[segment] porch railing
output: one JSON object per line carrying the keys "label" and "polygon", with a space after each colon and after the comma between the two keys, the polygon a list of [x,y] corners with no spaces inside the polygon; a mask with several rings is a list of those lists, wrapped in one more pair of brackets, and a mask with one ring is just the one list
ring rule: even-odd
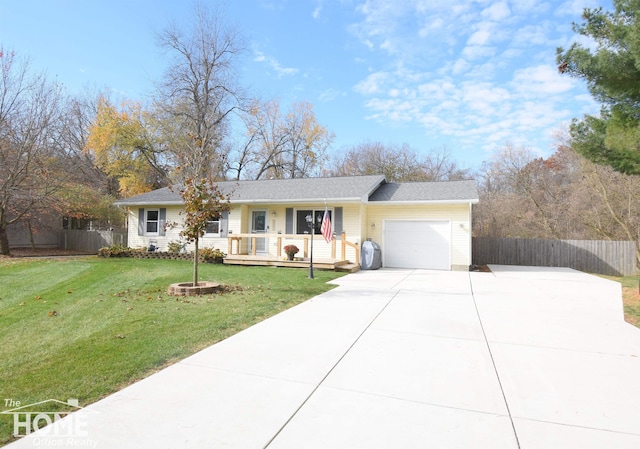
{"label": "porch railing", "polygon": [[[276,257],[282,258],[282,239],[292,239],[303,240],[303,258],[309,258],[309,240],[312,236],[309,234],[257,234],[251,233],[249,234],[228,234],[228,251],[229,255],[241,255],[242,239],[247,239],[250,243],[251,250],[250,255],[257,256],[257,239],[267,238],[270,239],[276,238]],[[337,259],[337,241],[334,235],[331,244],[331,259],[347,261],[347,248],[354,248],[355,264],[359,266],[359,249],[358,244],[347,241],[345,232],[341,233],[340,248],[340,257]]]}

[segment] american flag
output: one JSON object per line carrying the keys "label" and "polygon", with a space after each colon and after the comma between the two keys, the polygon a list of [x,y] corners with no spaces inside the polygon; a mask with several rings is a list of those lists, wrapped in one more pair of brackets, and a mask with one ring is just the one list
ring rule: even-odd
{"label": "american flag", "polygon": [[321,233],[327,243],[330,243],[332,240],[332,227],[327,207],[325,207],[324,215],[323,218],[321,226]]}

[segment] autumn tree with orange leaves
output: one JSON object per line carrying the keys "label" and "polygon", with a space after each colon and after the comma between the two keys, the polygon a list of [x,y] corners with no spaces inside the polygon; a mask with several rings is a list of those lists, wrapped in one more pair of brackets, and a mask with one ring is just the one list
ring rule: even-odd
{"label": "autumn tree with orange leaves", "polygon": [[120,195],[125,197],[147,192],[160,187],[168,185],[168,162],[167,155],[153,133],[153,128],[149,122],[149,114],[142,110],[139,103],[125,102],[118,109],[102,96],[98,101],[96,117],[89,127],[89,134],[85,149],[94,156],[95,164],[117,183]]}

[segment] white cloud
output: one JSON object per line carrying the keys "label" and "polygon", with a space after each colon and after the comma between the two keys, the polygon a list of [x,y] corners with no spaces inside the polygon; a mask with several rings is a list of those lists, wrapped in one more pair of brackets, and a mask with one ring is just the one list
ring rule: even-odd
{"label": "white cloud", "polygon": [[346,93],[341,91],[337,89],[330,88],[320,93],[318,97],[319,101],[324,102],[329,102],[334,100],[339,97],[343,97],[346,96]]}
{"label": "white cloud", "polygon": [[524,54],[522,49],[513,48],[509,48],[503,52],[500,56],[500,59],[504,61],[520,57]]}
{"label": "white cloud", "polygon": [[494,47],[479,46],[475,46],[471,45],[464,48],[462,54],[466,59],[470,60],[474,60],[487,58],[495,55],[496,51]]}
{"label": "white cloud", "polygon": [[389,53],[393,53],[394,51],[394,46],[391,41],[387,39],[380,44],[380,48],[389,52]]}
{"label": "white cloud", "polygon": [[472,34],[466,43],[470,46],[482,46],[486,44],[489,40],[492,34],[487,30],[479,30]]}
{"label": "white cloud", "polygon": [[429,83],[425,83],[418,86],[417,91],[419,97],[432,102],[443,102],[456,96],[456,86],[449,79],[440,79]]}
{"label": "white cloud", "polygon": [[451,73],[454,75],[459,75],[466,72],[470,69],[471,65],[468,61],[463,58],[459,58],[452,66],[451,69]]}
{"label": "white cloud", "polygon": [[547,27],[543,25],[527,25],[515,31],[513,38],[513,45],[526,47],[530,46],[541,45],[548,43],[550,33]]}
{"label": "white cloud", "polygon": [[496,22],[504,20],[508,18],[511,14],[509,7],[505,2],[499,2],[493,4],[487,8],[483,10],[481,14],[483,18]]}
{"label": "white cloud", "polygon": [[[522,142],[532,147],[545,138],[556,124],[570,119],[575,113],[566,103],[576,103],[572,98],[580,93],[575,89],[581,85],[571,78],[560,75],[553,64],[555,47],[574,32],[561,30],[562,19],[554,19],[548,12],[550,6],[546,0],[519,0],[515,2],[480,0],[473,2],[462,0],[406,0],[392,13],[387,7],[399,3],[392,0],[367,0],[359,10],[363,17],[357,26],[373,47],[368,61],[374,72],[355,85],[354,91],[367,97],[365,106],[370,112],[366,118],[382,123],[411,122],[420,124],[428,135],[446,135],[455,138],[460,145],[488,149],[495,148],[508,142]],[[411,37],[402,26],[408,23],[419,23]],[[579,103],[586,106],[591,103],[581,97]],[[407,55],[418,54],[414,59]]]}
{"label": "white cloud", "polygon": [[526,15],[530,16],[535,15],[542,14],[547,12],[549,8],[549,3],[546,2],[546,0],[518,0],[512,3],[512,10],[513,14],[520,15]]}
{"label": "white cloud", "polygon": [[463,96],[463,100],[471,107],[477,109],[481,109],[483,105],[506,102],[511,99],[511,94],[504,88],[495,86],[491,83],[487,82],[467,82],[462,84]]}
{"label": "white cloud", "polygon": [[556,11],[556,15],[563,16],[573,15],[576,16],[580,16],[585,8],[592,8],[598,6],[596,0],[568,0],[563,3],[557,7]]}
{"label": "white cloud", "polygon": [[566,76],[562,76],[555,67],[547,65],[541,65],[537,66],[523,68],[515,71],[512,83],[517,91],[524,93],[528,96],[536,96],[542,94],[556,95],[567,92],[573,88],[575,83],[572,79]]}
{"label": "white cloud", "polygon": [[389,77],[388,73],[382,72],[377,72],[369,75],[363,80],[358,83],[353,89],[357,92],[366,95],[371,95],[379,93],[383,91],[383,85]]}
{"label": "white cloud", "polygon": [[263,62],[267,64],[275,73],[278,78],[285,76],[291,76],[297,74],[299,71],[299,69],[290,67],[284,67],[274,58],[266,55],[262,52],[258,50],[255,51],[254,62]]}

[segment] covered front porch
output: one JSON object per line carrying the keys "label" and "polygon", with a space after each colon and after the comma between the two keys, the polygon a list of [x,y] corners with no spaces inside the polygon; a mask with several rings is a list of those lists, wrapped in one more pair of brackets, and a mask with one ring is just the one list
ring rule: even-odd
{"label": "covered front porch", "polygon": [[[224,264],[273,266],[299,268],[308,268],[311,262],[311,234],[281,234],[251,233],[249,234],[228,234],[228,253],[224,260]],[[328,255],[325,248],[321,253],[314,248],[313,261],[313,267],[319,269],[353,272],[360,270],[360,250],[358,244],[347,241],[346,234],[342,232],[340,240],[333,236]],[[282,248],[287,244],[299,245],[300,252],[296,254],[293,260],[289,260]],[[262,242],[275,241],[275,250],[269,251]],[[314,245],[325,240],[315,239]]]}

